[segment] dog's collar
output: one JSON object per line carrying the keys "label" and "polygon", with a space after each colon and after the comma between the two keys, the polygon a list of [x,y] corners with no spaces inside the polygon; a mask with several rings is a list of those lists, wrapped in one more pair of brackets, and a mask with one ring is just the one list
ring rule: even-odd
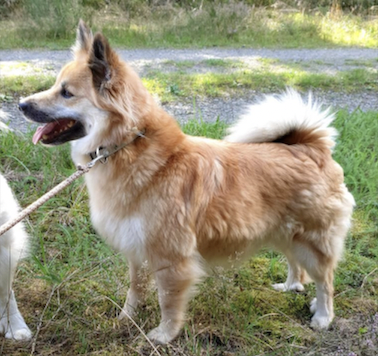
{"label": "dog's collar", "polygon": [[89,153],[89,156],[93,162],[98,161],[99,161],[103,164],[107,162],[108,157],[112,155],[133,142],[138,138],[140,137],[144,137],[145,130],[139,130],[136,128],[131,129],[133,130],[131,131],[135,133],[135,136],[130,140],[120,145],[112,145],[108,147],[99,146],[95,151]]}

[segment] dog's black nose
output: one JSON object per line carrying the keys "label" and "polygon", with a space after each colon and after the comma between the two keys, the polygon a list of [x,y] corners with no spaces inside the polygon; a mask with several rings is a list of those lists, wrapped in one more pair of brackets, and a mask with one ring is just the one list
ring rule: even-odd
{"label": "dog's black nose", "polygon": [[25,102],[20,102],[18,106],[19,110],[23,112],[25,112],[29,106],[29,104]]}

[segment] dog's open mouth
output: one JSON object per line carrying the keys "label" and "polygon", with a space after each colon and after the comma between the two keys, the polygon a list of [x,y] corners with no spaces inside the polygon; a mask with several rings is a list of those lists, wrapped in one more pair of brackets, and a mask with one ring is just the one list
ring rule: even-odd
{"label": "dog's open mouth", "polygon": [[35,145],[40,141],[44,144],[59,144],[79,138],[83,136],[83,125],[78,121],[68,118],[66,119],[59,119],[54,121],[38,127],[34,135],[32,140]]}

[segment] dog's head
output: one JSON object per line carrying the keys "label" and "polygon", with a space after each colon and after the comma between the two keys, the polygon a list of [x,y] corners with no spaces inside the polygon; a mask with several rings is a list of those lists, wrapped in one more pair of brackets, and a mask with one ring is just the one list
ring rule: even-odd
{"label": "dog's head", "polygon": [[99,33],[93,36],[91,31],[81,20],[77,30],[76,42],[73,48],[74,60],[66,65],[59,74],[54,85],[50,89],[23,99],[19,104],[19,108],[30,121],[43,124],[37,130],[33,138],[34,143],[41,142],[47,145],[56,145],[75,140],[82,145],[83,150],[89,152],[100,145],[117,144],[121,143],[130,132],[132,128],[141,124],[141,119],[151,103],[151,99],[136,73],[115,54],[105,37]]}

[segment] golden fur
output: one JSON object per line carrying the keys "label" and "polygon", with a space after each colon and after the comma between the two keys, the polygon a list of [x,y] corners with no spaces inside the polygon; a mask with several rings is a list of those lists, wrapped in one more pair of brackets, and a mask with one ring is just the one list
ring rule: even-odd
{"label": "golden fur", "polygon": [[[301,117],[289,128],[275,135],[275,125],[280,125],[280,111],[276,109],[276,117],[268,118],[273,122],[271,133],[269,127],[255,130],[253,134],[260,137],[260,143],[243,135],[236,125],[227,140],[219,141],[185,135],[173,118],[157,105],[134,71],[118,57],[101,34],[93,35],[84,23],[80,23],[74,53],[75,59],[63,68],[54,86],[48,90],[25,99],[20,105],[29,119],[42,122],[40,118],[50,114],[57,118],[72,116],[85,126],[85,136],[72,142],[72,157],[75,163],[86,163],[91,160],[88,154],[100,146],[120,145],[132,139],[135,126],[146,133],[109,158],[107,165],[98,164],[85,176],[90,198],[91,215],[94,226],[107,242],[127,257],[130,268],[131,287],[120,317],[133,314],[142,297],[143,281],[140,276],[142,265],[147,261],[157,283],[162,317],[160,325],[147,335],[156,342],[165,343],[176,337],[182,326],[191,287],[203,276],[208,265],[224,264],[232,260],[247,258],[261,247],[268,245],[286,255],[290,266],[287,282],[274,285],[279,290],[303,290],[303,283],[308,280],[307,274],[316,283],[317,297],[310,307],[314,313],[311,325],[315,328],[327,328],[333,317],[333,273],[342,252],[344,238],[349,227],[354,202],[344,185],[342,168],[332,159],[331,149],[334,144],[331,129],[321,123],[322,118],[331,121],[328,116],[309,104],[306,108],[320,120],[301,125]],[[289,92],[279,99],[272,99],[273,106],[292,99],[300,104],[297,93]],[[62,97],[62,83],[72,96],[68,98]]]}

